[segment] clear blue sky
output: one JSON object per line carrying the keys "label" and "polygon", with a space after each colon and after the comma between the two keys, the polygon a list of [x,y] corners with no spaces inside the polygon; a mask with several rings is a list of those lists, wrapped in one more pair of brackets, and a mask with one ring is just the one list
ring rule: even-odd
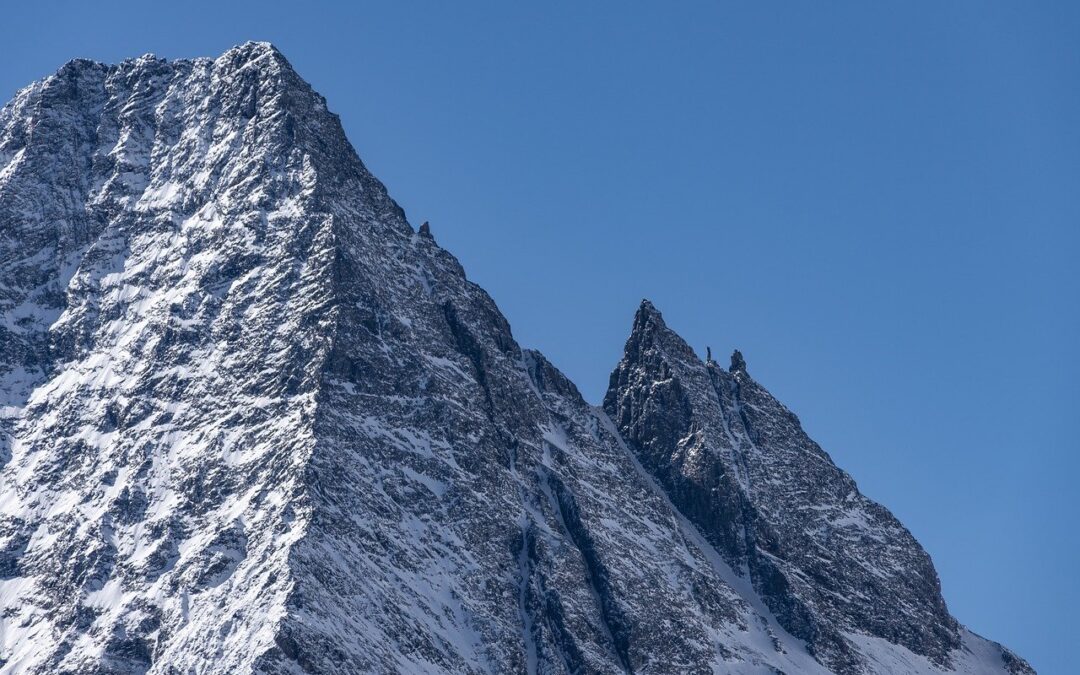
{"label": "clear blue sky", "polygon": [[641,298],[649,297],[692,344],[722,354],[739,346],[755,376],[798,413],[807,428],[870,496],[890,507],[933,554],[951,610],[975,631],[1008,644],[1046,674],[1071,673],[1080,629],[1080,554],[1077,497],[1080,399],[1080,4],[1048,2],[782,3],[281,3],[21,3],[5,7],[0,32],[0,89],[5,97],[76,56],[114,62],[150,51],[166,57],[214,56],[245,39],[272,40],[331,104],[366,163],[388,186],[415,224],[430,219],[436,237],[496,299],[523,344],[541,349],[598,402]]}

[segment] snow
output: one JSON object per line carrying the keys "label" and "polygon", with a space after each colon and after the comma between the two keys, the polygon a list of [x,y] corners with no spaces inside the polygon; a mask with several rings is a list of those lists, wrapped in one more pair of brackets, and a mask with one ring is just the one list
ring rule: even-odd
{"label": "snow", "polygon": [[[124,675],[176,672],[338,672],[346,662],[356,672],[618,672],[629,658],[644,671],[705,670],[721,673],[826,672],[801,642],[785,632],[742,570],[733,569],[648,473],[604,413],[588,407],[539,354],[521,351],[490,297],[469,282],[454,257],[414,231],[380,184],[360,164],[334,116],[270,44],[248,43],[214,60],[168,62],[149,55],[113,67],[83,61],[23,91],[0,114],[0,336],[13,341],[0,354],[0,561],[18,560],[0,586],[0,674],[106,670]],[[923,658],[878,639],[850,634],[881,671],[941,672]],[[843,510],[822,510],[820,520],[852,536],[878,536],[856,498]],[[1000,659],[996,646],[964,632],[963,673]],[[702,434],[689,433],[686,451],[709,453]],[[731,450],[745,439],[725,427]],[[753,476],[745,465],[739,483],[749,490]],[[548,367],[556,382],[532,377]],[[357,314],[377,319],[360,327]],[[78,96],[61,88],[76,81]]]}

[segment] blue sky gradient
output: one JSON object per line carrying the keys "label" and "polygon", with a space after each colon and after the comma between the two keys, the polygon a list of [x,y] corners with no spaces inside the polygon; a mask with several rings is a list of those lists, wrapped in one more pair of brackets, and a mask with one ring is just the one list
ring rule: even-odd
{"label": "blue sky gradient", "polygon": [[271,3],[40,3],[5,6],[0,27],[0,92],[5,98],[76,56],[114,62],[150,51],[167,58],[214,56],[247,39],[272,40],[339,114],[362,158],[417,224],[430,219],[435,236],[497,300],[522,344],[540,349],[598,403],[642,297],[649,297],[698,351],[742,349],[752,374],[798,414],[807,429],[868,494],[893,510],[933,555],[951,610],[973,630],[1012,647],[1044,674],[1073,673],[1080,609],[1078,521],[1080,363],[1080,4],[992,2],[834,3]]}

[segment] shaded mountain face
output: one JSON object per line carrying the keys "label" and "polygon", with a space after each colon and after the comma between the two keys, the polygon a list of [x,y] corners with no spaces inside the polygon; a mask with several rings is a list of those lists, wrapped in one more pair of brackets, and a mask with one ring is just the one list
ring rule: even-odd
{"label": "shaded mountain face", "polygon": [[660,313],[646,300],[638,311],[623,359],[613,373],[603,407],[642,463],[664,488],[680,511],[695,524],[733,567],[744,571],[758,594],[787,630],[802,640],[821,661],[838,672],[858,672],[867,665],[850,633],[863,633],[898,644],[946,669],[952,664],[951,654],[962,645],[961,629],[947,611],[932,561],[907,530],[884,508],[860,494],[855,484],[803,431],[797,418],[750,376],[742,355],[736,351],[727,370],[713,361],[701,362],[688,345],[666,326]]}
{"label": "shaded mountain face", "polygon": [[249,42],[217,58],[169,62],[149,56],[111,66],[79,60],[17,94],[0,116],[0,673],[295,673],[384,672],[523,673],[1030,672],[1020,659],[958,626],[943,605],[932,565],[914,540],[884,509],[868,501],[799,429],[797,421],[744,373],[702,364],[650,306],[643,306],[602,410],[587,405],[573,384],[539,353],[520,348],[498,308],[424,228],[416,231],[350,147],[337,119],[273,46]]}

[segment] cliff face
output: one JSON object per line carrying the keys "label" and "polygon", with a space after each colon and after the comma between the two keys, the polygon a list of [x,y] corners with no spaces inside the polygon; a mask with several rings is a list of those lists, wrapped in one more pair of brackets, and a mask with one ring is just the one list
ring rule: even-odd
{"label": "cliff face", "polygon": [[520,348],[491,299],[423,227],[418,233],[353,151],[334,115],[273,46],[249,42],[214,60],[166,61],[149,56],[111,66],[78,60],[21,92],[0,113],[0,671],[5,673],[342,672],[871,672],[1004,671],[1011,655],[959,628],[944,608],[930,561],[902,526],[856,488],[798,428],[798,422],[745,374],[702,365],[651,308],[643,307],[603,410],[592,408],[541,354]]}
{"label": "cliff face", "polygon": [[798,419],[749,375],[743,355],[736,351],[727,370],[710,360],[704,364],[678,335],[666,326],[660,313],[646,300],[638,311],[622,360],[614,372],[603,406],[635,454],[669,495],[677,508],[704,533],[733,567],[744,571],[765,604],[787,630],[803,641],[818,659],[837,672],[860,672],[870,666],[858,636],[871,636],[903,647],[945,669],[955,665],[954,654],[970,637],[947,612],[932,561],[907,530],[883,507],[861,495],[853,482],[802,429]]}

